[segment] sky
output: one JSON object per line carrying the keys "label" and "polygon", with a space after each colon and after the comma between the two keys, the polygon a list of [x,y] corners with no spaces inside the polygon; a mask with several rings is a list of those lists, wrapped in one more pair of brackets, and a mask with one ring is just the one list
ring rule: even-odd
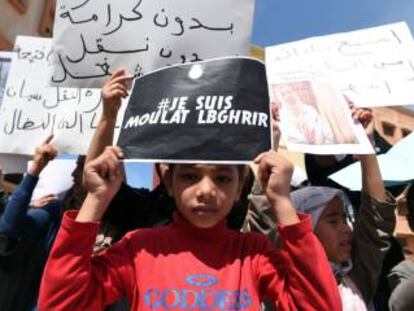
{"label": "sky", "polygon": [[414,31],[414,0],[256,0],[255,5],[255,13],[252,42],[259,46],[264,47],[314,36],[347,31],[376,26],[396,22],[403,21],[407,22],[413,34]]}

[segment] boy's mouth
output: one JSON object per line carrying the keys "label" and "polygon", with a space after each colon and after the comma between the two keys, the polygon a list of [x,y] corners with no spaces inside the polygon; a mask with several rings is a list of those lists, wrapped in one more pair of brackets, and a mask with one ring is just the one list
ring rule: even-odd
{"label": "boy's mouth", "polygon": [[199,215],[208,214],[216,213],[217,211],[217,209],[213,207],[205,206],[198,206],[194,208],[193,207],[192,211],[197,214]]}
{"label": "boy's mouth", "polygon": [[339,244],[341,248],[347,251],[351,251],[352,249],[352,245],[351,241],[344,241]]}

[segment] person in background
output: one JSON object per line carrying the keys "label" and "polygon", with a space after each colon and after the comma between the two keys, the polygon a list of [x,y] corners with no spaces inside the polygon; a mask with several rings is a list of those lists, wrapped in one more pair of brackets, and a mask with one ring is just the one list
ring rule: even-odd
{"label": "person in background", "polygon": [[[390,285],[391,291],[389,302],[389,309],[392,311],[409,311],[414,310],[414,297],[413,293],[414,287],[414,259],[408,259],[401,262],[392,269],[388,276],[388,280]],[[414,233],[414,188],[412,184],[406,185],[406,187],[401,200],[407,211],[406,217],[410,228]]]}
{"label": "person in background", "polygon": [[[103,237],[102,241],[110,239],[111,241],[115,242],[129,231],[139,228],[151,227],[168,223],[171,221],[173,213],[175,209],[174,203],[168,195],[162,183],[152,190],[141,188],[138,189],[131,187],[125,183],[123,183],[111,202],[104,216],[104,220],[109,233],[111,232],[112,236]],[[85,164],[96,158],[103,152],[106,147],[113,144],[114,131],[122,99],[128,96],[127,85],[134,76],[128,75],[124,69],[118,69],[114,73],[103,87],[102,91],[103,111],[88,149]],[[157,172],[160,178],[163,173],[163,167],[157,166]]]}
{"label": "person in background", "polygon": [[33,191],[38,181],[41,172],[49,162],[56,156],[57,152],[51,143],[53,137],[51,134],[42,144],[35,149],[33,160],[20,184],[15,190],[3,212],[0,221],[0,310],[20,311],[35,310],[42,271],[60,222],[61,208],[55,195],[47,195],[37,200],[31,201]]}
{"label": "person in background", "polygon": [[[347,211],[351,222],[355,222],[355,216],[358,212],[358,209],[361,204],[361,191],[350,191],[327,177],[332,174],[348,166],[358,160],[354,155],[323,155],[305,154],[305,165],[308,178],[311,185],[316,186],[325,186],[340,189],[344,191],[352,203]],[[374,300],[375,311],[388,311],[388,302],[391,292],[388,285],[387,276],[393,267],[404,260],[404,255],[403,250],[397,239],[392,236],[390,238],[391,248],[386,252],[383,262],[381,275],[380,275],[376,294]],[[392,146],[385,139],[381,137],[375,129],[374,120],[371,121],[366,130],[372,144],[377,155],[386,153]],[[394,186],[386,188],[394,196],[401,192],[401,186]],[[355,109],[353,102],[346,98],[351,109]]]}
{"label": "person in background", "polygon": [[[380,175],[377,161],[374,155],[360,156],[363,170],[363,177],[364,193],[362,197],[363,206],[357,218],[352,242],[352,232],[346,221],[349,215],[348,210],[353,208],[347,197],[341,190],[329,187],[308,187],[292,192],[291,197],[295,207],[300,211],[312,214],[313,226],[316,234],[320,239],[327,253],[338,282],[338,287],[342,296],[342,302],[344,310],[366,310],[372,307],[372,302],[382,265],[383,258],[390,246],[390,241],[395,225],[395,218],[394,211],[396,204],[394,198],[386,192]],[[259,211],[257,223],[265,223],[270,237],[275,245],[279,245],[278,232],[267,225],[269,221],[273,216],[262,191],[254,188],[250,197],[251,205]],[[368,136],[372,135],[372,114],[369,110],[352,108],[353,117],[364,125]],[[271,310],[270,306],[266,305],[266,310]]]}
{"label": "person in background", "polygon": [[[351,203],[344,192],[338,189],[327,187],[308,187],[292,192],[291,198],[297,210],[311,215],[315,234],[321,242],[326,252],[337,280],[344,310],[373,310],[373,301],[382,267],[384,257],[391,245],[390,241],[395,227],[395,214],[396,202],[393,196],[386,191],[382,180],[377,160],[375,155],[359,155],[362,171],[362,191],[361,206],[356,217],[356,221],[352,230],[347,212]],[[367,130],[372,120],[372,113],[367,110],[353,108],[353,117],[361,122]]]}

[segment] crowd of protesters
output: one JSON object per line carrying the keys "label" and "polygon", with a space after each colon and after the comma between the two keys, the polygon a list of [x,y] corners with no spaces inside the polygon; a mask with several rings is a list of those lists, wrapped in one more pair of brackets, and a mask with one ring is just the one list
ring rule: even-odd
{"label": "crowd of protesters", "polygon": [[[319,310],[414,310],[414,261],[404,260],[401,247],[393,237],[396,222],[395,211],[401,187],[386,189],[382,180],[376,155],[317,156],[306,155],[307,182],[297,187],[290,186],[294,166],[277,152],[279,135],[277,108],[272,108],[275,149],[258,155],[253,166],[197,164],[155,164],[161,182],[153,190],[133,188],[125,183],[122,165],[122,149],[112,145],[115,125],[122,98],[128,96],[127,83],[132,77],[123,70],[117,70],[102,88],[103,112],[85,157],[79,157],[73,175],[74,182],[61,201],[54,193],[32,201],[32,195],[41,172],[57,154],[51,134],[35,149],[32,162],[18,187],[8,199],[0,188],[0,310]],[[350,192],[329,180],[327,175],[354,161],[360,161],[362,186],[361,193]],[[372,144],[382,153],[388,148],[374,129],[372,111],[354,107],[350,104],[350,110],[354,119],[363,125]],[[409,211],[413,210],[413,188],[406,187],[404,198]],[[410,222],[414,213],[409,213]]]}

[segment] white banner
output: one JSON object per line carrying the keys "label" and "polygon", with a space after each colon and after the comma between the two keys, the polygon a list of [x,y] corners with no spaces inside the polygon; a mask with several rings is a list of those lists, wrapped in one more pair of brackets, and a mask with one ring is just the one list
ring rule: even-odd
{"label": "white banner", "polygon": [[170,1],[164,0],[58,0],[55,18],[54,33],[54,70],[52,81],[53,85],[77,87],[101,87],[105,78],[119,67],[123,67],[130,73],[139,76],[151,70],[168,65],[196,61],[216,57],[232,55],[248,55],[249,51],[254,5],[254,0],[211,0],[207,1],[179,0]]}
{"label": "white banner", "polygon": [[392,24],[344,33],[335,34],[307,39],[266,48],[266,61],[268,76],[275,78],[285,79],[300,74],[310,74],[314,76],[319,76],[330,81],[340,92],[348,96],[357,106],[364,107],[406,105],[414,103],[414,45],[412,36],[408,27],[405,22]]}
{"label": "white banner", "polygon": [[52,39],[19,36],[16,40],[15,48],[16,52],[12,60],[12,64],[10,69],[0,113],[0,153],[32,154],[36,146],[43,141],[49,133],[56,133],[52,143],[56,146],[59,152],[82,154],[86,153],[91,138],[101,113],[101,97],[99,89],[87,89],[52,87],[48,87],[48,80],[51,75],[52,68],[50,60]]}

